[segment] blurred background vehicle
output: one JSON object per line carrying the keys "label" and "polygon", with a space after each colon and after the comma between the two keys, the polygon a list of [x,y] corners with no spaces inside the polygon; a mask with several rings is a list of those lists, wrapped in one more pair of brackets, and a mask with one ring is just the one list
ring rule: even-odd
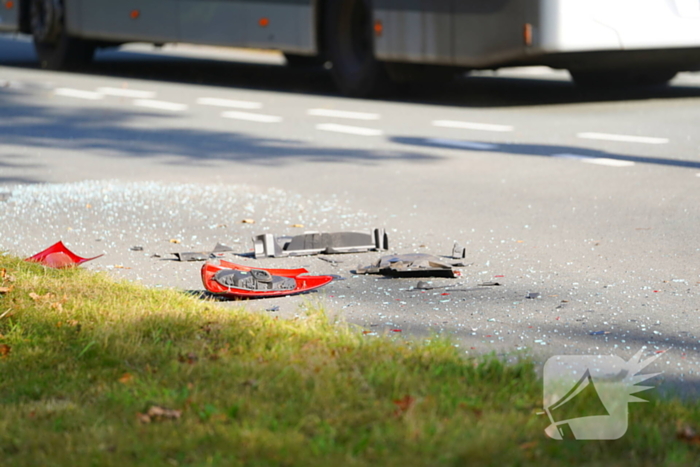
{"label": "blurred background vehicle", "polygon": [[464,71],[528,65],[542,65],[568,70],[576,83],[582,86],[658,85],[668,82],[679,71],[700,70],[700,3],[696,0],[305,0],[123,0],[0,0],[0,31],[31,33],[41,66],[50,69],[72,69],[91,61],[96,48],[113,47],[129,42],[182,43],[273,49],[283,51],[290,66],[324,66],[330,70],[340,91],[349,96],[367,96],[383,92],[392,83],[447,80]]}

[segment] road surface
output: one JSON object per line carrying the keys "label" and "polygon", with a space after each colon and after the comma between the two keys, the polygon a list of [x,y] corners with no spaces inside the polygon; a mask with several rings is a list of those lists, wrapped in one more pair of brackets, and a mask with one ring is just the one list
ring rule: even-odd
{"label": "road surface", "polygon": [[[698,381],[700,337],[700,248],[698,223],[700,210],[700,74],[682,73],[666,89],[583,91],[572,86],[566,73],[535,69],[478,73],[446,85],[425,85],[385,99],[363,100],[339,97],[324,71],[288,69],[278,54],[185,47],[160,49],[134,45],[128,51],[99,53],[96,63],[76,74],[37,69],[30,43],[23,38],[0,37],[0,193],[0,248],[26,257],[61,239],[82,256],[106,255],[84,267],[153,286],[200,290],[199,263],[172,262],[170,252],[208,249],[220,241],[240,253],[250,252],[252,235],[386,228],[392,253],[450,254],[455,240],[468,250],[462,279],[433,279],[432,284],[453,289],[414,290],[418,280],[353,275],[354,267],[377,261],[381,252],[339,256],[335,265],[314,257],[258,260],[228,254],[227,259],[263,267],[307,267],[314,273],[333,273],[345,278],[306,296],[245,302],[250,310],[286,317],[300,316],[303,303],[323,303],[334,316],[367,329],[367,337],[421,338],[448,334],[465,354],[527,352],[542,360],[554,354],[615,354],[628,358],[643,346],[649,354],[671,349],[649,369],[664,372],[664,379],[693,388]],[[479,287],[483,282],[500,282],[499,287]]]}

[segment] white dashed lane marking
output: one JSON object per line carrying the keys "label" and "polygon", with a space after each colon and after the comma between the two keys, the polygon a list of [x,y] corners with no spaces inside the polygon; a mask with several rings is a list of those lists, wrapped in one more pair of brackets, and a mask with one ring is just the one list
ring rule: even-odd
{"label": "white dashed lane marking", "polygon": [[101,87],[97,89],[97,93],[108,96],[123,97],[139,99],[150,99],[156,96],[156,93],[151,91],[143,91],[123,88]]}
{"label": "white dashed lane marking", "polygon": [[196,102],[201,105],[206,105],[210,106],[223,107],[245,109],[253,110],[262,108],[262,103],[249,101],[233,100],[228,99],[214,98],[205,97],[203,98],[198,98]]}
{"label": "white dashed lane marking", "polygon": [[283,121],[282,117],[270,115],[257,114],[244,112],[234,111],[227,111],[220,114],[225,118],[233,119],[256,122],[265,123],[275,123]]}
{"label": "white dashed lane marking", "polygon": [[514,130],[514,126],[504,125],[470,122],[446,120],[436,120],[432,122],[433,126],[447,128],[465,129],[474,130],[498,132],[509,132]]}
{"label": "white dashed lane marking", "polygon": [[103,99],[103,95],[99,93],[95,92],[81,90],[69,88],[58,88],[54,90],[54,94],[59,96],[76,98],[90,100],[98,100]]}
{"label": "white dashed lane marking", "polygon": [[627,142],[649,144],[665,144],[670,141],[666,138],[650,137],[640,136],[624,135],[600,133],[588,132],[583,133],[578,133],[577,138],[588,139],[601,140],[623,142]]}
{"label": "white dashed lane marking", "polygon": [[466,141],[455,140],[438,138],[429,138],[427,142],[438,145],[442,146],[446,146],[466,149],[483,150],[496,150],[500,146],[494,144]]}
{"label": "white dashed lane marking", "polygon": [[614,159],[606,158],[599,158],[579,155],[573,154],[556,154],[551,157],[566,159],[578,160],[578,161],[591,164],[601,165],[615,167],[623,167],[634,166],[635,162],[631,161]]}
{"label": "white dashed lane marking", "polygon": [[381,130],[370,128],[341,125],[337,124],[317,124],[316,129],[324,131],[336,132],[364,136],[379,136],[383,134],[383,131]]}
{"label": "white dashed lane marking", "polygon": [[144,99],[138,99],[134,101],[134,105],[141,107],[170,111],[176,112],[185,110],[189,107],[185,104],[163,101]]}
{"label": "white dashed lane marking", "polygon": [[344,111],[328,109],[320,109],[309,109],[307,112],[308,115],[315,116],[336,118],[340,118],[360,120],[378,120],[380,117],[380,115],[375,113],[369,113],[349,111]]}

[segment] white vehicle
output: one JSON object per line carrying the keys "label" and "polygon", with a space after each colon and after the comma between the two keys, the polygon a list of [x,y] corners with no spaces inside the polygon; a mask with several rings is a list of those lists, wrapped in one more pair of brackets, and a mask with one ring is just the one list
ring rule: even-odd
{"label": "white vehicle", "polygon": [[0,0],[0,30],[32,34],[39,59],[44,68],[57,69],[75,67],[91,60],[96,47],[107,47],[129,42],[181,42],[227,46],[266,48],[284,51],[290,64],[329,62],[340,90],[349,95],[367,95],[377,91],[390,79],[401,80],[451,74],[466,70],[528,65],[545,65],[569,70],[577,84],[657,85],[668,81],[679,71],[700,69],[700,0]]}

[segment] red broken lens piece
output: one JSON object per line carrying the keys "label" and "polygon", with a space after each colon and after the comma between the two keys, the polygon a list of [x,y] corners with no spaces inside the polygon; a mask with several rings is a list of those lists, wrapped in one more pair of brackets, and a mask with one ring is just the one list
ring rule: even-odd
{"label": "red broken lens piece", "polygon": [[25,259],[25,261],[36,262],[43,264],[45,266],[59,269],[64,268],[73,267],[88,261],[96,259],[104,255],[100,255],[90,258],[84,258],[77,255],[71,251],[64,245],[62,241],[60,241],[44,250],[30,257]]}
{"label": "red broken lens piece", "polygon": [[201,271],[203,284],[207,291],[222,296],[234,298],[253,298],[276,297],[296,294],[312,290],[327,284],[333,280],[333,276],[309,276],[307,269],[270,269],[254,268],[236,264],[221,260],[213,260],[204,264]]}

